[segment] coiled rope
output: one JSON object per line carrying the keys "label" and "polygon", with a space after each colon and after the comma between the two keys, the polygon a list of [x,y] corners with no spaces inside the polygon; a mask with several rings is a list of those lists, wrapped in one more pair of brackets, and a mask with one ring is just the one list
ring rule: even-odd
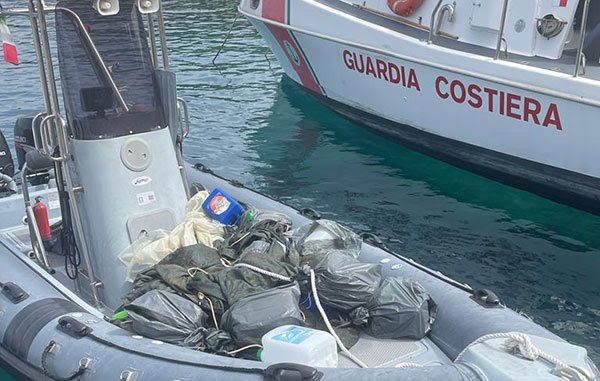
{"label": "coiled rope", "polygon": [[479,338],[467,346],[457,357],[455,362],[461,361],[467,350],[474,346],[493,339],[507,339],[504,344],[505,349],[510,353],[515,354],[519,353],[526,359],[533,361],[540,358],[550,363],[556,367],[552,373],[566,380],[573,380],[573,378],[568,376],[570,372],[572,377],[574,374],[579,380],[594,381],[595,378],[586,370],[576,366],[570,365],[547,353],[542,350],[534,344],[529,336],[523,333],[517,332],[509,332],[507,333],[498,333],[485,335]]}

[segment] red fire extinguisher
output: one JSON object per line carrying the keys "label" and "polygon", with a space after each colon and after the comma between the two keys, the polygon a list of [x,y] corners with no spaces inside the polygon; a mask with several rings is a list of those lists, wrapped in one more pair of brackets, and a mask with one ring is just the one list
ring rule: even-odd
{"label": "red fire extinguisher", "polygon": [[51,232],[49,219],[48,208],[43,201],[43,197],[36,197],[36,203],[33,207],[33,211],[35,216],[38,228],[41,236],[43,240],[51,239]]}

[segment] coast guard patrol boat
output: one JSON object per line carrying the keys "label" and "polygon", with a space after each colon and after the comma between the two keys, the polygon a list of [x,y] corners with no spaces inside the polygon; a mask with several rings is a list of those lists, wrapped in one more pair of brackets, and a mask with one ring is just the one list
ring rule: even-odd
{"label": "coast guard patrol boat", "polygon": [[600,2],[586,0],[242,0],[239,8],[265,39],[288,76],[337,111],[381,133],[390,135],[405,144],[452,163],[553,199],[600,214],[600,130],[597,126],[600,108]]}

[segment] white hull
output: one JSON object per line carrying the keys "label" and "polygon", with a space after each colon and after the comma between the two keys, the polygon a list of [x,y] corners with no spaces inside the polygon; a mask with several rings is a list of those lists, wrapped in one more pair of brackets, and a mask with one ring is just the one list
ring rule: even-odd
{"label": "white hull", "polygon": [[[600,113],[600,82],[564,74],[462,52],[437,46],[360,19],[313,0],[265,0],[255,11],[249,8],[250,0],[244,0],[240,8],[246,14],[270,46],[289,77],[305,87],[340,105],[350,106],[361,114],[373,115],[392,123],[379,129],[393,133],[394,124],[408,125],[428,134],[477,147],[499,154],[531,162],[535,171],[536,164],[570,172],[576,179],[577,187],[584,183],[592,188],[600,183],[600,129],[597,124]],[[286,10],[282,17],[281,6]],[[600,197],[597,193],[590,200]]]}

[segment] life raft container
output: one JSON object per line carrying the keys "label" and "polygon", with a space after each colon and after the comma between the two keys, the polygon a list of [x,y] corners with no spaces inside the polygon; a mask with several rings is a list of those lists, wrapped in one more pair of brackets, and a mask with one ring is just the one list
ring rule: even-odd
{"label": "life raft container", "polygon": [[407,17],[420,7],[425,0],[386,0],[389,7],[394,13],[404,17]]}

